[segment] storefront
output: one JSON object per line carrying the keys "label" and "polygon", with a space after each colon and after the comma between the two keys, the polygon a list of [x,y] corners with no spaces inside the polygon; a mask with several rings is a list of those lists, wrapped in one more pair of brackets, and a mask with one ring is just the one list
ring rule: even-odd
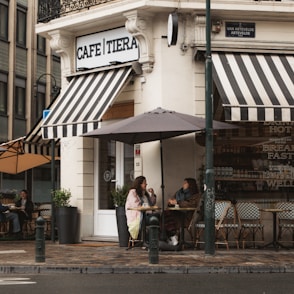
{"label": "storefront", "polygon": [[[51,40],[51,45],[62,54],[63,82],[62,93],[43,125],[43,138],[61,138],[61,185],[65,188],[70,188],[74,196],[74,202],[81,210],[81,236],[96,236],[111,238],[117,235],[114,212],[108,196],[109,190],[115,186],[130,182],[137,175],[144,174],[158,195],[158,201],[161,203],[159,143],[155,142],[140,145],[140,160],[134,161],[134,146],[80,137],[84,133],[128,116],[133,116],[158,107],[203,117],[205,113],[205,18],[202,13],[194,15],[185,12],[179,13],[178,34],[178,43],[169,47],[167,25],[170,8],[162,12],[155,9],[153,14],[135,10],[120,12],[118,25],[113,27],[107,22],[99,27],[88,24],[85,15],[78,15],[72,28],[56,20],[54,26],[49,24],[45,28],[40,26],[38,32],[46,34]],[[294,39],[291,22],[284,21],[260,20],[262,15],[256,15],[253,22],[244,20],[244,11],[239,13],[240,21],[232,21],[225,12],[215,15],[212,28],[214,99],[214,120],[231,122],[240,126],[238,130],[218,131],[215,137],[215,167],[217,196],[241,199],[257,199],[263,201],[275,199],[291,199],[292,171],[292,143],[293,71],[293,63]],[[205,149],[202,136],[189,135],[167,140],[162,144],[164,149],[166,198],[170,198],[186,177],[195,177],[201,186],[202,181],[201,168],[205,162]],[[119,55],[106,57],[105,63],[98,63],[105,52],[120,53],[124,58],[128,49],[137,50],[138,55],[122,61]],[[119,38],[116,34],[122,27],[127,34]],[[87,29],[77,29],[82,23],[87,23]],[[272,29],[276,28],[273,36]]]}

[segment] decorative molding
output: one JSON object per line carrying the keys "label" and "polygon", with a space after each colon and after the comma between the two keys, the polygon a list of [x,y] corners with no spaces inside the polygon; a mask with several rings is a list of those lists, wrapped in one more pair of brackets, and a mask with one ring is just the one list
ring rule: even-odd
{"label": "decorative molding", "polygon": [[74,35],[73,35],[67,31],[63,30],[56,30],[48,32],[48,33],[50,37],[50,45],[53,50],[60,55],[61,61],[62,82],[62,86],[64,86],[68,84],[67,79],[66,81],[66,76],[72,74],[74,71],[74,64],[75,56],[74,47],[73,45],[75,41],[75,39]]}
{"label": "decorative molding", "polygon": [[195,25],[195,44],[198,45],[205,45],[206,43],[206,16],[204,15],[195,15],[194,19]]}
{"label": "decorative molding", "polygon": [[142,65],[143,72],[151,72],[153,69],[154,60],[153,45],[153,32],[152,27],[153,29],[152,19],[153,15],[149,13],[144,12],[140,12],[136,10],[133,10],[123,14],[127,19],[125,26],[129,33],[136,38],[139,43],[140,57],[139,61]]}

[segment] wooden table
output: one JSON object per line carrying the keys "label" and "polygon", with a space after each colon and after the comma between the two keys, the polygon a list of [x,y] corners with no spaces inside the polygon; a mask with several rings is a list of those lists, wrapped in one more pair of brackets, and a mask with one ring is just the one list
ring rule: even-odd
{"label": "wooden table", "polygon": [[286,209],[266,208],[268,209],[260,209],[260,211],[273,213],[272,214],[273,218],[273,237],[272,241],[262,247],[263,248],[272,246],[274,249],[278,250],[280,246],[281,247],[287,249],[289,249],[279,242],[277,240],[276,228],[277,224],[277,213],[285,212],[286,211],[291,211]]}
{"label": "wooden table", "polygon": [[181,222],[180,237],[179,244],[176,246],[179,246],[179,248],[183,248],[186,244],[189,248],[192,245],[185,241],[185,233],[184,235],[185,226],[184,228],[185,222],[185,217],[187,212],[192,211],[194,211],[198,208],[186,207],[182,207],[184,208],[178,207],[167,207],[167,210],[173,211],[177,211],[181,212]]}
{"label": "wooden table", "polygon": [[127,209],[129,210],[133,210],[142,212],[142,223],[141,227],[142,237],[142,246],[144,247],[148,247],[148,245],[146,241],[146,212],[148,211],[152,211],[152,212],[156,211],[160,211],[162,209],[157,206],[141,206],[137,207],[132,207]]}

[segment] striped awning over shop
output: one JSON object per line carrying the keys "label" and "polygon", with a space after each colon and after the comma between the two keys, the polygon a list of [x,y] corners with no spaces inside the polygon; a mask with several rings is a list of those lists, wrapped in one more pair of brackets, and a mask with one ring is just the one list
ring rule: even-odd
{"label": "striped awning over shop", "polygon": [[281,121],[288,122],[294,120],[294,57],[289,55],[262,54],[218,52],[212,54],[213,68],[213,78],[221,98],[225,113],[225,119],[228,121],[268,121],[266,122]]}
{"label": "striped awning over shop", "polygon": [[[52,140],[47,140],[42,138],[42,131],[41,127],[43,123],[43,119],[41,119],[32,129],[26,136],[24,139],[24,149],[26,153],[38,154],[46,156],[52,156]],[[54,149],[55,147],[54,154],[56,159],[61,157],[60,156],[60,139],[54,139]]]}
{"label": "striped awning over shop", "polygon": [[73,77],[69,85],[65,91],[57,100],[53,105],[51,111],[45,120],[42,126],[43,139],[61,138],[66,137],[78,136],[97,128],[99,122],[104,114],[115,98],[126,84],[126,81],[131,78],[132,66],[124,66],[122,67],[85,74]]}

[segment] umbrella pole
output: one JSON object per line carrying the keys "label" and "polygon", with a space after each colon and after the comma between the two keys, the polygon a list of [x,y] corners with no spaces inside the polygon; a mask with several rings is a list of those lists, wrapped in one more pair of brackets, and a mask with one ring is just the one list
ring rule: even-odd
{"label": "umbrella pole", "polygon": [[164,176],[163,159],[162,141],[160,138],[160,152],[161,170],[161,181],[162,199],[162,207],[161,224],[161,230],[160,239],[163,241],[167,240],[166,239],[166,235],[164,223],[164,209],[165,205],[164,192],[165,188],[164,183]]}

